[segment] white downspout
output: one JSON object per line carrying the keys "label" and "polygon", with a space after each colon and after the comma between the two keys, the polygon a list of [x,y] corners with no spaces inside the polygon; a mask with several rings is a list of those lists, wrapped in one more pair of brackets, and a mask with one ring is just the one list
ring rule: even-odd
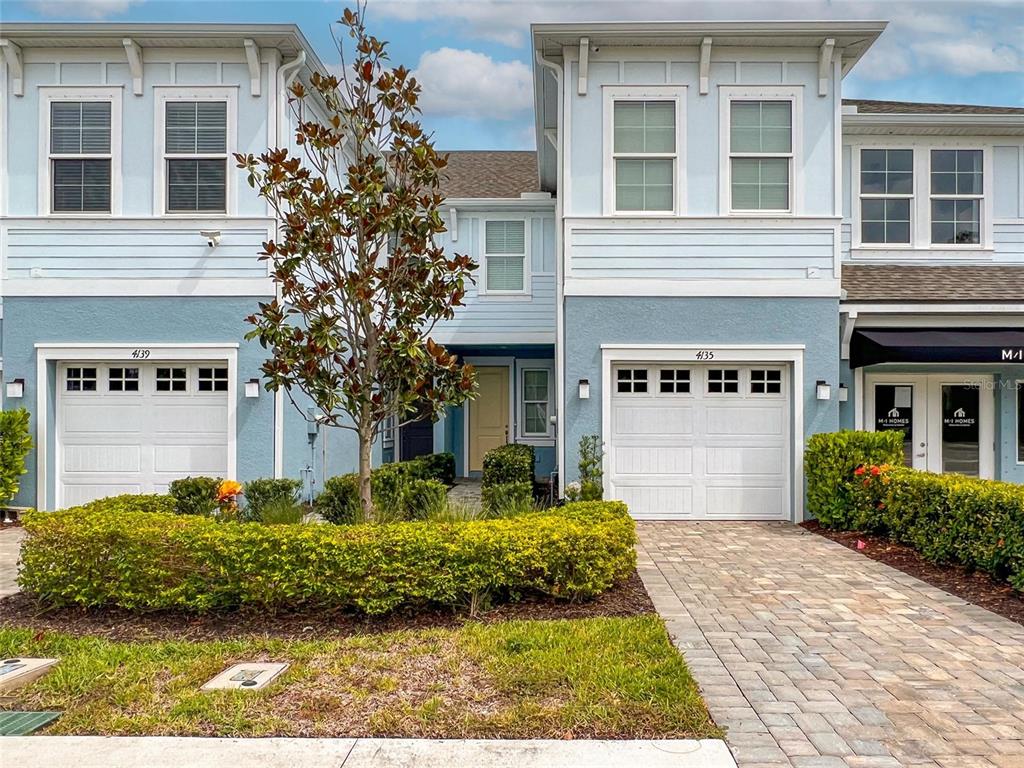
{"label": "white downspout", "polygon": [[[537,64],[551,71],[555,77],[557,90],[556,167],[556,203],[555,207],[556,261],[556,330],[555,353],[556,393],[557,412],[556,417],[556,467],[558,471],[558,498],[564,497],[565,477],[565,409],[564,323],[563,258],[563,215],[564,207],[562,191],[563,187],[564,146],[563,93],[563,70],[561,66],[544,58],[537,49],[535,56]],[[545,138],[541,136],[537,139],[542,142]]]}

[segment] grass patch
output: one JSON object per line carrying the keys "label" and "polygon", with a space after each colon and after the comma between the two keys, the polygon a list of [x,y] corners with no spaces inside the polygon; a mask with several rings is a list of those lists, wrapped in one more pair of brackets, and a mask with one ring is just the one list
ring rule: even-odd
{"label": "grass patch", "polygon": [[[0,656],[56,656],[62,660],[53,671],[3,704],[5,708],[62,710],[64,715],[45,731],[54,734],[263,736],[361,736],[481,738],[695,738],[721,736],[710,719],[693,680],[657,616],[468,624],[452,629],[430,629],[317,640],[246,639],[196,642],[171,641],[119,642],[93,637],[46,633],[20,628],[0,628]],[[265,690],[251,692],[199,690],[200,685],[231,663],[242,661],[289,661],[292,666]]]}

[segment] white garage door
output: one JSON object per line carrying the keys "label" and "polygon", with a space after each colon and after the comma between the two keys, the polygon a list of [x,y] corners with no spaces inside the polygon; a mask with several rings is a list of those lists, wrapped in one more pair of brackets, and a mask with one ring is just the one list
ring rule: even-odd
{"label": "white garage door", "polygon": [[790,392],[788,369],[779,365],[710,365],[629,363],[612,367],[611,430],[609,445],[609,479],[613,496],[626,502],[635,517],[666,519],[791,519]]}
{"label": "white garage door", "polygon": [[226,476],[228,468],[228,369],[226,363],[172,363],[97,362],[69,363],[59,365],[57,409],[58,444],[57,449],[58,506],[67,507],[119,493],[164,493],[171,480],[190,475]]}

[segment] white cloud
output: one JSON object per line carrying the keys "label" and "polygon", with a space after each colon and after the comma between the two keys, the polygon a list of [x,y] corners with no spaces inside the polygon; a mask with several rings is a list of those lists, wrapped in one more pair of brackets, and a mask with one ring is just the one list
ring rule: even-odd
{"label": "white cloud", "polygon": [[521,61],[499,62],[482,53],[445,47],[423,54],[414,72],[423,89],[421,104],[424,113],[433,116],[451,116],[498,119],[513,119],[532,110],[532,76],[530,68]]}
{"label": "white cloud", "polygon": [[954,75],[969,76],[986,73],[996,73],[1019,72],[1024,70],[1024,61],[1020,52],[1007,45],[997,45],[988,39],[983,38],[972,40],[933,40],[914,45],[913,49],[921,61]]}
{"label": "white cloud", "polygon": [[144,0],[25,0],[26,6],[44,16],[72,16],[79,19],[97,20],[124,13],[131,6],[142,2]]}

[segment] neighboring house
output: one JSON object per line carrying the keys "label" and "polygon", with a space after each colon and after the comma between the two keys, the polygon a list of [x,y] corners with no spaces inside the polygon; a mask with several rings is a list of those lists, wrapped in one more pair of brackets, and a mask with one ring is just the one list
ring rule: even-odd
{"label": "neighboring house", "polygon": [[[626,500],[638,517],[803,519],[803,447],[810,434],[842,428],[904,429],[908,462],[917,467],[1024,481],[1024,109],[842,100],[842,80],[885,27],[877,22],[543,23],[533,27],[537,152],[454,152],[447,170],[445,247],[473,256],[481,265],[465,305],[434,336],[478,367],[479,396],[434,424],[420,421],[387,431],[380,447],[382,461],[451,449],[461,476],[478,473],[485,450],[510,440],[537,445],[539,477],[575,480],[579,438],[596,433],[605,442],[605,493]],[[2,219],[5,406],[33,410],[38,450],[18,501],[51,507],[121,490],[160,490],[172,476],[201,472],[250,477],[297,474],[312,463],[316,479],[355,468],[354,442],[345,434],[308,441],[305,422],[281,396],[245,397],[264,353],[244,340],[243,315],[274,290],[255,254],[276,223],[229,162],[221,179],[217,163],[234,147],[256,150],[289,141],[281,70],[305,52],[305,63],[284,75],[305,77],[319,64],[294,27],[203,27],[4,24]],[[216,248],[199,233],[220,231]]]}

